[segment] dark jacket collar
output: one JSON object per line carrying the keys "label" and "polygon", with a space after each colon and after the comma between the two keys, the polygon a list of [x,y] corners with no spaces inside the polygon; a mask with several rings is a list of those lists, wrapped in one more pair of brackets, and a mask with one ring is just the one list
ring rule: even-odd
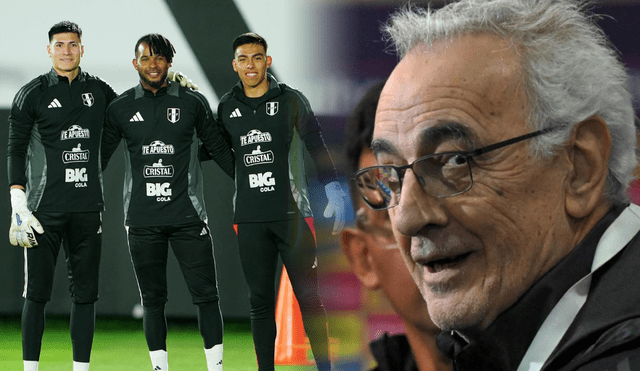
{"label": "dark jacket collar", "polygon": [[150,90],[144,88],[141,83],[134,87],[135,97],[136,99],[144,96],[147,97],[160,97],[166,95],[170,95],[179,96],[178,91],[181,84],[171,81],[169,81],[167,86],[160,88],[155,94]]}
{"label": "dark jacket collar", "polygon": [[383,336],[376,340],[372,341],[369,345],[372,354],[378,365],[373,371],[417,371],[418,369],[408,340],[404,334],[398,334],[390,336],[387,332]]}
{"label": "dark jacket collar", "polygon": [[[48,83],[49,87],[57,84],[60,82],[64,82],[68,84],[69,84],[69,81],[67,77],[58,75],[54,68],[52,67],[48,74],[46,76]],[[78,81],[82,82],[86,81],[86,74],[82,71],[80,67],[79,66],[79,71],[77,76],[76,77],[72,82],[74,81]]]}
{"label": "dark jacket collar", "polygon": [[541,325],[550,312],[568,289],[585,275],[589,273],[597,245],[604,232],[624,209],[625,205],[613,208],[600,220],[587,236],[573,251],[533,285],[519,298],[517,302],[499,316],[486,330],[476,334],[465,332],[465,338],[454,332],[442,332],[437,339],[438,346],[448,357],[453,359],[457,370],[463,371],[471,370],[475,371],[486,370],[498,371],[503,370],[515,370],[518,366]]}

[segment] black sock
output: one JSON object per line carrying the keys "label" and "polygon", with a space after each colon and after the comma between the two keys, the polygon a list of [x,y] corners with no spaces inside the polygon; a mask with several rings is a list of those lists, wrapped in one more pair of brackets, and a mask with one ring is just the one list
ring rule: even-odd
{"label": "black sock", "polygon": [[168,329],[164,311],[165,306],[163,304],[149,307],[144,306],[143,325],[145,337],[148,345],[149,351],[153,351],[162,349],[166,351],[166,341]]}
{"label": "black sock", "polygon": [[21,320],[22,336],[23,360],[32,361],[37,361],[39,360],[45,324],[45,308],[46,302],[36,302],[25,298]]}
{"label": "black sock", "polygon": [[95,307],[94,303],[73,303],[72,305],[70,323],[70,331],[73,350],[73,360],[77,362],[84,362],[88,363],[90,360],[92,345],[95,329]]}
{"label": "black sock", "polygon": [[199,329],[204,341],[204,346],[206,350],[218,344],[222,344],[223,340],[223,323],[221,311],[219,305],[219,301],[214,301],[197,304],[197,313]]}

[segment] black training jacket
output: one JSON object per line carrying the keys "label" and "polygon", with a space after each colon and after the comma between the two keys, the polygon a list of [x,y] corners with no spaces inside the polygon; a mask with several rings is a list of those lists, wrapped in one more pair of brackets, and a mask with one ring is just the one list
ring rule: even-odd
{"label": "black training jacket", "polygon": [[106,82],[81,70],[78,76],[69,83],[68,79],[58,75],[52,68],[49,73],[37,77],[20,89],[13,102],[9,119],[8,154],[8,175],[9,185],[21,185],[26,188],[29,210],[44,212],[78,212],[101,211],[104,207],[99,153],[101,134],[106,107],[117,95]]}
{"label": "black training jacket", "polygon": [[321,134],[321,128],[305,96],[299,91],[277,81],[272,75],[267,74],[270,84],[269,91],[259,98],[250,98],[245,96],[241,81],[229,92],[222,97],[218,109],[218,118],[223,124],[234,150],[236,160],[235,223],[273,221],[312,216],[309,200],[309,189],[307,179],[308,171],[305,166],[304,154],[306,149],[319,174],[319,180],[326,183],[337,179],[334,166]]}
{"label": "black training jacket", "polygon": [[200,140],[211,156],[230,177],[234,175],[233,152],[219,130],[217,122],[205,97],[198,92],[182,87],[177,83],[169,82],[168,86],[160,89],[155,94],[139,85],[128,90],[110,104],[107,111],[102,144],[102,163],[104,168],[122,138],[125,143],[125,176],[123,196],[126,226],[140,227],[178,225],[207,220],[203,191],[203,179],[198,154]]}

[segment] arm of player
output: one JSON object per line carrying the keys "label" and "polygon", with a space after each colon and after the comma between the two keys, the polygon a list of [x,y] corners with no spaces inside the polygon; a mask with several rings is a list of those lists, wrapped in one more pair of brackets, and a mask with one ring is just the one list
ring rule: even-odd
{"label": "arm of player", "polygon": [[27,153],[35,120],[35,115],[30,107],[31,99],[22,95],[26,93],[21,90],[16,96],[12,105],[8,120],[9,124],[7,159],[7,165],[9,186],[18,185],[25,189],[27,180],[26,174]]}
{"label": "arm of player", "polygon": [[122,135],[115,120],[117,119],[114,116],[113,111],[107,108],[107,110],[103,127],[101,142],[101,168],[103,172],[105,170],[111,157],[117,148],[122,138]]}
{"label": "arm of player", "polygon": [[43,228],[27,207],[27,198],[24,190],[27,182],[25,171],[27,160],[27,152],[35,119],[30,106],[31,101],[28,97],[28,91],[23,88],[16,96],[12,105],[9,118],[9,126],[7,160],[8,177],[10,188],[12,210],[11,215],[11,223],[9,233],[9,240],[12,245],[26,247],[32,247],[37,245],[34,232],[43,233]]}
{"label": "arm of player", "polygon": [[321,133],[321,127],[311,109],[308,100],[301,94],[299,94],[298,119],[296,123],[297,129],[319,173],[319,180],[325,184],[325,192],[328,202],[323,214],[324,218],[329,218],[334,217],[333,235],[339,234],[344,227],[346,219],[347,201],[347,195],[338,181],[334,165]]}
{"label": "arm of player", "polygon": [[[202,142],[203,147],[209,155],[220,167],[227,175],[233,179],[235,178],[235,160],[233,151],[225,136],[226,131],[222,125],[214,116],[208,103],[205,97],[195,92],[193,94],[198,96],[200,104],[198,104],[197,109],[198,121],[196,125],[196,130],[199,138]],[[199,155],[201,159],[206,158],[206,156]]]}

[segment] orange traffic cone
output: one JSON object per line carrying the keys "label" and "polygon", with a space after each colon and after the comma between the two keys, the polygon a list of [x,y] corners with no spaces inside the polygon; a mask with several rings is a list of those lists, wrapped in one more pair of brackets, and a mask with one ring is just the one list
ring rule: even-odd
{"label": "orange traffic cone", "polygon": [[285,268],[283,266],[276,310],[276,317],[277,333],[275,347],[275,364],[280,365],[307,365],[312,364],[307,357],[307,351],[310,347],[306,338],[302,320],[301,313]]}

